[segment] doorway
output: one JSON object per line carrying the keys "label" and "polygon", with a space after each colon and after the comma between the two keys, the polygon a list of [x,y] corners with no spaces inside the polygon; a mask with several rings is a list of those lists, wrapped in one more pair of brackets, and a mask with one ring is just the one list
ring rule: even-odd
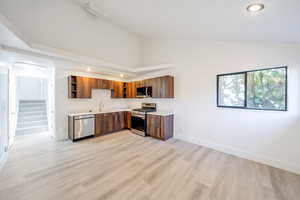
{"label": "doorway", "polygon": [[0,167],[1,169],[1,164],[4,163],[8,146],[8,106],[9,102],[8,98],[8,94],[9,74],[9,70],[7,66],[4,63],[0,62],[0,111]]}
{"label": "doorway", "polygon": [[10,105],[10,116],[9,114],[10,124],[9,143],[10,147],[19,137],[19,141],[25,138],[30,140],[32,138],[40,137],[40,135],[47,137],[53,137],[54,135],[54,67],[40,66],[35,64],[21,63],[14,63],[11,68],[9,89]]}

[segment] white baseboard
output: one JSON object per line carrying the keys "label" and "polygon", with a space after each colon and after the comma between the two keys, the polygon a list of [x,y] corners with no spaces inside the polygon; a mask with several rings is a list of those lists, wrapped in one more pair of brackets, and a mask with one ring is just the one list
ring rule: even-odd
{"label": "white baseboard", "polygon": [[268,165],[273,167],[278,168],[298,174],[300,174],[300,165],[293,163],[287,163],[287,162],[274,159],[267,156],[262,155],[258,155],[254,153],[249,152],[229,146],[221,144],[216,143],[214,142],[201,140],[197,138],[181,135],[176,135],[175,138],[181,140],[192,143],[197,144],[201,146],[207,147],[218,151],[232,155],[250,160],[260,163]]}

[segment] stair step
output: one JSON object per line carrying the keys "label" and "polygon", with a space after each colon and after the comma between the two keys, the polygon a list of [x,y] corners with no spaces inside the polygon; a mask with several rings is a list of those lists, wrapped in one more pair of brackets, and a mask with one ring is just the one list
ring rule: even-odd
{"label": "stair step", "polygon": [[27,111],[29,112],[19,112],[19,116],[18,114],[19,117],[28,116],[33,116],[42,115],[46,115],[47,114],[46,111],[29,111],[31,112]]}
{"label": "stair step", "polygon": [[27,107],[21,107],[20,109],[19,107],[19,112],[23,113],[26,112],[41,111],[42,111],[46,112],[46,108],[44,107],[31,107],[25,108]]}
{"label": "stair step", "polygon": [[20,121],[18,123],[17,128],[25,128],[29,127],[27,128],[38,126],[44,126],[48,125],[48,124],[47,120],[42,120],[44,121],[28,121],[30,122],[26,121],[28,122]]}
{"label": "stair step", "polygon": [[42,108],[46,108],[46,104],[28,104],[24,105],[19,105],[19,108],[40,108],[38,107]]}
{"label": "stair step", "polygon": [[33,103],[33,104],[36,103],[44,103],[47,101],[43,100],[21,100],[20,99],[19,104],[25,104],[30,103],[28,104]]}
{"label": "stair step", "polygon": [[22,129],[17,129],[16,131],[16,135],[22,135],[36,133],[47,132],[49,130],[47,126],[41,126],[39,127],[30,128],[24,129],[26,128]]}
{"label": "stair step", "polygon": [[41,107],[35,107],[31,106],[33,107],[20,107],[19,110],[21,112],[34,111],[38,110],[38,111],[42,110],[43,112],[45,110],[46,112],[46,107],[45,106]]}
{"label": "stair step", "polygon": [[18,117],[18,121],[36,121],[47,120],[47,117],[46,112],[45,114],[37,115],[23,115]]}

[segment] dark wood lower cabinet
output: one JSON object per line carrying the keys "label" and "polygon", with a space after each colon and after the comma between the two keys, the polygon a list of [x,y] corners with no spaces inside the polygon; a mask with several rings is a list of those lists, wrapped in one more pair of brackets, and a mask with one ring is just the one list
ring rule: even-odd
{"label": "dark wood lower cabinet", "polygon": [[111,113],[97,114],[95,116],[95,136],[99,136],[114,132],[116,132],[126,128],[126,124],[124,123],[129,123],[125,121],[125,116],[127,112],[113,112],[115,113]]}
{"label": "dark wood lower cabinet", "polygon": [[131,112],[125,112],[125,116],[124,114],[125,118],[125,128],[130,129],[131,129]]}
{"label": "dark wood lower cabinet", "polygon": [[99,136],[104,135],[107,133],[107,125],[105,117],[105,114],[98,114],[96,115],[95,116],[95,136]]}
{"label": "dark wood lower cabinet", "polygon": [[[130,129],[131,127],[131,113],[129,112],[115,112],[111,113],[95,114],[95,136],[100,136],[119,131],[123,129]],[[147,117],[147,135],[148,135],[155,138],[163,140],[166,140],[173,137],[174,115],[164,116],[154,115],[148,114]]]}
{"label": "dark wood lower cabinet", "polygon": [[163,140],[165,140],[169,139],[173,137],[174,121],[174,115],[165,116],[161,116],[148,114],[147,117],[147,133],[149,136]]}

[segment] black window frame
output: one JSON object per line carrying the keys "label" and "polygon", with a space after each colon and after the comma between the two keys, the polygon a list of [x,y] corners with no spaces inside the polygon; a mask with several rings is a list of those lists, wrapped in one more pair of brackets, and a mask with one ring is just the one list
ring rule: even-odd
{"label": "black window frame", "polygon": [[[274,111],[284,111],[284,112],[288,111],[288,66],[283,66],[281,67],[265,68],[261,69],[251,70],[239,72],[229,73],[219,74],[215,77],[217,77],[217,107],[224,108],[244,109],[251,110],[255,110]],[[271,69],[285,69],[285,108],[283,109],[274,109],[256,108],[251,108],[247,107],[247,86],[248,76],[247,78],[248,73],[253,72],[269,70],[273,70]],[[240,74],[244,74],[245,75],[244,88],[245,86],[244,97],[245,97],[244,102],[244,106],[231,106],[219,105],[219,78],[223,76],[238,75]]]}

